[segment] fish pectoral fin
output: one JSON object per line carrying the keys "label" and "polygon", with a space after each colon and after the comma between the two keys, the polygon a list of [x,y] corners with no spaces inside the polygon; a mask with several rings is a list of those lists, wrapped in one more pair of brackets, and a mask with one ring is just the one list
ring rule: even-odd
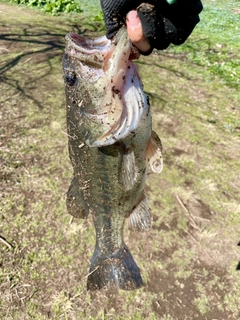
{"label": "fish pectoral fin", "polygon": [[82,194],[77,178],[74,177],[72,181],[68,190],[67,195],[66,204],[68,213],[72,215],[73,217],[78,218],[83,218],[83,219],[87,218],[89,211],[85,201]]}
{"label": "fish pectoral fin", "polygon": [[152,130],[151,136],[148,143],[146,155],[146,159],[148,166],[150,169],[152,171],[156,173],[161,173],[161,172],[163,168],[162,150],[162,146],[161,141],[156,132]]}
{"label": "fish pectoral fin", "polygon": [[148,203],[146,196],[144,195],[142,199],[135,209],[133,210],[127,219],[127,223],[128,229],[132,230],[133,231],[144,231],[150,228],[152,224],[152,218],[151,209]]}
{"label": "fish pectoral fin", "polygon": [[137,177],[137,170],[135,162],[135,157],[133,149],[127,150],[123,147],[121,148],[120,149],[119,155],[118,176],[118,181],[120,185],[123,190],[131,190],[133,187]]}

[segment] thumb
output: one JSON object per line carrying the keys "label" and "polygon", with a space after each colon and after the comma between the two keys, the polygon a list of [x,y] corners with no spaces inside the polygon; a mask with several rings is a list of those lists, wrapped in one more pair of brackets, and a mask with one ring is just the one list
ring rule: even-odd
{"label": "thumb", "polygon": [[126,17],[126,21],[127,29],[129,37],[134,45],[142,52],[146,52],[150,50],[150,45],[149,43],[144,36],[141,22],[138,16],[138,14],[136,10],[132,10],[131,12],[130,10]]}

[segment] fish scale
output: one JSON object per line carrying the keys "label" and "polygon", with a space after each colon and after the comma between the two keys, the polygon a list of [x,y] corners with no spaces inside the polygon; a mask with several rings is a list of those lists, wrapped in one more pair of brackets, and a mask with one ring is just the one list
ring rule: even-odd
{"label": "fish scale", "polygon": [[[129,59],[131,44],[125,28],[119,31],[113,42],[104,37],[93,39],[87,39],[79,35],[72,33],[66,36],[66,48],[63,60],[63,72],[66,95],[67,125],[69,144],[69,154],[73,169],[73,178],[67,194],[67,211],[77,218],[85,218],[90,214],[92,216],[96,233],[96,241],[94,253],[91,261],[87,284],[88,290],[94,290],[109,286],[126,290],[139,289],[143,284],[139,269],[135,262],[124,241],[123,234],[125,222],[131,230],[143,231],[151,226],[151,211],[144,193],[147,171],[149,169],[159,173],[162,168],[161,143],[155,132],[153,134],[150,107],[135,65]],[[157,161],[159,166],[148,166]]]}

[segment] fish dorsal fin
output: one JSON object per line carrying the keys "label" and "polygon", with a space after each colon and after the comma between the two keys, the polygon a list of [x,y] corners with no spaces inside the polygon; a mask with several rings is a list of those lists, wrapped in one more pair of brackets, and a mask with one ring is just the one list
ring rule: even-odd
{"label": "fish dorsal fin", "polygon": [[162,171],[163,167],[162,150],[162,146],[161,141],[156,132],[152,130],[151,136],[148,143],[146,157],[147,162],[148,166],[151,170],[152,171],[156,173],[160,173]]}
{"label": "fish dorsal fin", "polygon": [[120,146],[119,155],[118,176],[118,181],[122,189],[127,190],[131,190],[136,180],[137,174],[137,170],[135,162],[135,157],[134,152],[132,147],[127,148],[123,143]]}
{"label": "fish dorsal fin", "polygon": [[145,231],[145,230],[150,228],[152,224],[152,218],[151,209],[148,203],[146,196],[144,195],[142,199],[136,207],[131,213],[127,219],[127,223],[128,229],[132,230],[133,231]]}

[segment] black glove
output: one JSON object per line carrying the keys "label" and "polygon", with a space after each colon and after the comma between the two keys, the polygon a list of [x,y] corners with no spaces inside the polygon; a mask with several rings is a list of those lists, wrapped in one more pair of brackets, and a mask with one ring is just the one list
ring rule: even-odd
{"label": "black glove", "polygon": [[143,0],[101,0],[101,4],[104,15],[107,32],[106,36],[110,39],[114,36],[122,25],[125,24],[125,17],[130,10],[136,9],[140,18],[145,38],[150,42],[151,50],[144,54],[150,54],[154,48],[159,49],[164,49],[168,47],[170,43],[177,44],[175,45],[181,44],[187,39],[196,25],[199,21],[199,14],[202,10],[202,4],[200,0],[177,0],[173,1],[167,0],[147,0],[149,3],[142,3]]}

